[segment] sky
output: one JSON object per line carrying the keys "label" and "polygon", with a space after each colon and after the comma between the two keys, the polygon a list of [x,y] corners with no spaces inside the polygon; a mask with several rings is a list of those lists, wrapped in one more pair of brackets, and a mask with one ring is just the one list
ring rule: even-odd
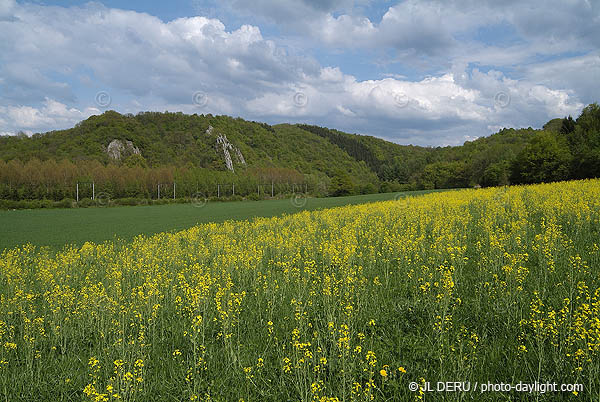
{"label": "sky", "polygon": [[540,127],[553,117],[577,116],[585,105],[600,101],[600,0],[372,0],[174,0],[156,3],[145,0],[84,2],[64,0],[28,1],[0,0],[0,135],[11,135],[21,131],[29,134],[73,127],[79,121],[108,110],[134,114],[141,111],[164,111],[231,116],[270,123],[308,123],[381,138],[401,144],[436,146],[457,145],[508,127]]}

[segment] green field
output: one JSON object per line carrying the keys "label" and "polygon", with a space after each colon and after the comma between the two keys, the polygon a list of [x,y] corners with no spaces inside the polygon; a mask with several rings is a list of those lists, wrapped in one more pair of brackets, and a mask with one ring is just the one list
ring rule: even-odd
{"label": "green field", "polygon": [[[139,401],[335,402],[466,401],[600,401],[600,179],[529,186],[456,191],[259,219],[198,225],[178,232],[65,249],[55,253],[29,246],[4,251],[0,260],[0,401],[130,402]],[[230,217],[236,208],[281,203],[240,203],[207,205]],[[317,200],[321,202],[361,202],[373,197]],[[438,385],[459,384],[464,390],[444,391]],[[124,216],[143,211],[144,207],[124,209]],[[167,216],[171,206],[154,210]],[[106,215],[113,210],[89,210]],[[276,212],[266,207],[256,212]]]}
{"label": "green field", "polygon": [[[201,207],[191,204],[181,204],[150,206],[98,208],[18,210],[0,211],[0,250],[28,243],[38,246],[48,246],[57,250],[66,244],[80,245],[87,241],[100,242],[117,238],[126,240],[140,234],[148,235],[160,232],[182,230],[200,223],[250,219],[256,217],[268,217],[294,213],[304,210],[313,210],[369,202],[389,200],[400,195],[414,195],[427,193],[429,191],[403,192],[329,198],[307,198],[304,206],[296,208],[290,199],[257,201],[231,202],[221,202],[208,203]],[[297,203],[302,205],[302,199]]]}

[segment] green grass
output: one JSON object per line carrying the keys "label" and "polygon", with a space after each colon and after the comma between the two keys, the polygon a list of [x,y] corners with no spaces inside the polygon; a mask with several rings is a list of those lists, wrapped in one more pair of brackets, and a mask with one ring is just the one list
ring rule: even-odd
{"label": "green grass", "polygon": [[[508,401],[600,401],[600,225],[600,179],[529,186],[457,191],[289,215],[285,217],[202,225],[178,232],[53,252],[27,247],[8,250],[0,257],[0,401],[131,402],[135,401],[388,402],[404,401],[485,402]],[[570,389],[544,392],[481,392],[486,384],[577,384],[577,398]],[[469,383],[470,392],[425,392],[421,387],[456,381]]]}
{"label": "green grass", "polygon": [[371,202],[389,200],[399,195],[414,195],[427,193],[428,191],[375,194],[343,197],[315,198],[306,199],[306,205],[300,208],[293,205],[290,199],[277,200],[221,202],[207,203],[202,208],[189,204],[150,206],[97,208],[17,210],[13,211],[0,211],[0,250],[28,243],[38,246],[48,246],[56,250],[67,244],[80,245],[87,241],[100,242],[117,238],[127,240],[139,234],[149,235],[160,232],[182,230],[201,223],[251,219],[255,217],[269,217],[298,212],[304,210],[311,210]]}

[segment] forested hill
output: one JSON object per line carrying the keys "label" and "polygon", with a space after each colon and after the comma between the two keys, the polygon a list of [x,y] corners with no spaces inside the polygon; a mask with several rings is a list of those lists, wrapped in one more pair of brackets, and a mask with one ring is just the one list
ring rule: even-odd
{"label": "forested hill", "polygon": [[[100,176],[122,176],[119,182],[110,184],[112,191],[134,197],[148,195],[154,182],[181,181],[184,176],[190,181],[207,180],[212,176],[245,182],[253,178],[258,182],[269,180],[320,183],[319,192],[323,195],[418,189],[503,185],[600,176],[600,107],[595,103],[585,108],[577,118],[558,118],[547,123],[543,129],[505,129],[493,135],[453,147],[424,147],[396,144],[373,137],[346,133],[316,126],[283,124],[274,126],[226,116],[190,115],[179,113],[142,112],[136,115],[122,115],[113,111],[88,118],[70,129],[41,134],[0,137],[0,198],[12,199],[68,196],[72,182],[84,178],[101,182]],[[48,195],[59,183],[66,189],[62,193]],[[131,180],[141,181],[141,174],[146,184],[131,184]],[[62,172],[60,178],[48,178],[58,171]]]}
{"label": "forested hill", "polygon": [[388,186],[392,183],[404,183],[414,189],[469,187],[478,185],[485,186],[543,182],[600,177],[600,107],[595,103],[584,108],[577,119],[570,117],[552,119],[540,129],[504,129],[495,134],[452,147],[435,147],[402,146],[373,137],[346,133],[316,126],[298,125],[298,127],[327,139],[341,148],[357,160],[365,162],[370,169],[377,174],[383,186]]}
{"label": "forested hill", "polygon": [[[182,113],[169,113],[145,112],[134,115],[122,115],[111,110],[101,115],[88,118],[70,129],[26,136],[0,138],[0,159],[7,161],[13,159],[27,161],[36,158],[42,160],[94,160],[106,164],[135,164],[152,167],[171,166],[190,166],[220,171],[227,170],[222,145],[216,143],[219,137],[226,138],[227,142],[240,151],[246,164],[239,164],[235,157],[235,151],[230,149],[234,170],[243,170],[249,167],[261,168],[278,167],[294,169],[306,174],[320,172],[332,176],[335,169],[341,169],[361,180],[374,180],[374,173],[325,139],[305,132],[294,126],[284,125],[273,127],[263,123],[251,122],[226,116],[198,115],[186,115]],[[107,148],[114,139],[129,142],[141,152],[139,156],[131,158],[131,152],[126,152],[118,161],[108,156]]]}

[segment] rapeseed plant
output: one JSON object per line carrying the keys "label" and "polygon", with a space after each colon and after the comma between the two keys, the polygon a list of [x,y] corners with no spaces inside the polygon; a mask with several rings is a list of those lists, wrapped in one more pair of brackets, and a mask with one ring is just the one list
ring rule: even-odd
{"label": "rapeseed plant", "polygon": [[[600,180],[589,180],[522,187],[452,191],[390,201],[239,222],[200,225],[180,232],[137,237],[130,242],[87,243],[55,253],[27,245],[0,253],[0,395],[2,400],[203,400],[271,400],[334,401],[417,400],[441,397],[424,391],[425,381],[503,381],[583,383],[586,391],[568,395],[587,400],[600,399]],[[445,394],[445,400],[461,400],[461,394]],[[419,387],[412,393],[407,386],[411,381]],[[492,400],[498,395],[488,394],[477,398]],[[534,400],[538,395],[519,395]]]}

